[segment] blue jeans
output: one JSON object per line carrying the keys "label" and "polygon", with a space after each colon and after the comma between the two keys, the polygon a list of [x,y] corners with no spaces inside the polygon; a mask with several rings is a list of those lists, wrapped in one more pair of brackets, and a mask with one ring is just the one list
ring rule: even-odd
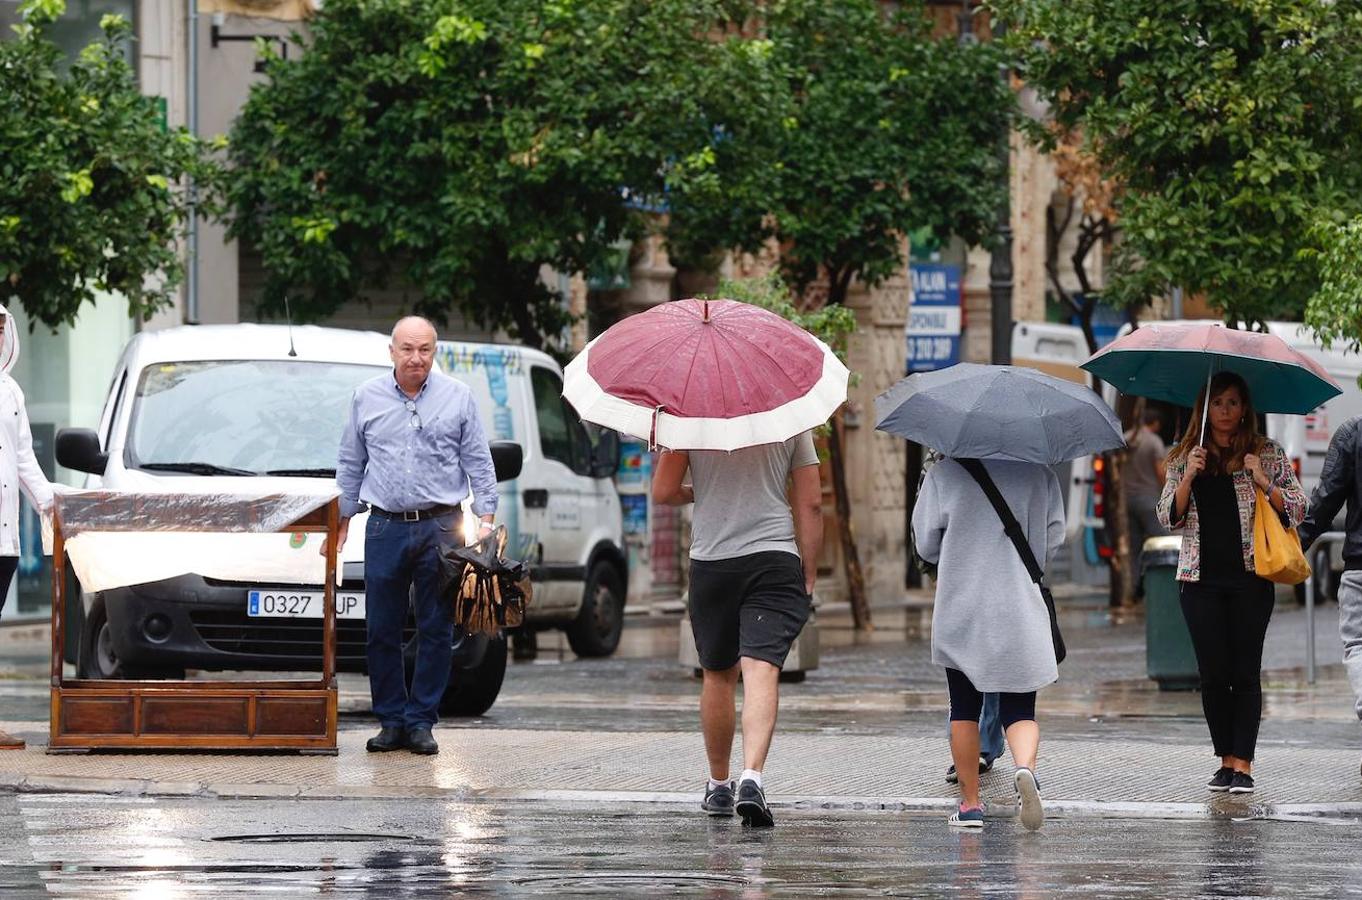
{"label": "blue jeans", "polygon": [[[367,656],[373,711],[382,726],[409,729],[434,726],[438,719],[438,706],[448,682],[452,660],[453,626],[450,607],[440,595],[440,553],[460,542],[460,515],[456,514],[411,522],[371,514],[366,525],[365,554]],[[406,687],[402,638],[408,610],[414,603],[417,650],[410,694]]]}
{"label": "blue jeans", "polygon": [[[999,715],[999,694],[984,692],[982,710],[979,722],[980,734],[980,754],[989,765],[1002,755],[1004,747],[1004,734]],[[950,714],[948,708],[947,725],[947,735],[948,741],[950,736]]]}

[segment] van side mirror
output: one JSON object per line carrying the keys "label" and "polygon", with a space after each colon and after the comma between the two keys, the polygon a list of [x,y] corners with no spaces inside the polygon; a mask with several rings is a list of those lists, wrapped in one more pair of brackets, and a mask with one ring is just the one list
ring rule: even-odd
{"label": "van side mirror", "polygon": [[607,478],[614,477],[618,471],[620,460],[620,443],[619,434],[611,429],[601,428],[596,430],[596,439],[593,443],[591,453],[590,475],[595,478]]}
{"label": "van side mirror", "polygon": [[522,470],[523,464],[523,450],[520,444],[512,441],[495,441],[490,443],[490,450],[494,466],[495,476],[498,482],[512,480],[518,477]]}
{"label": "van side mirror", "polygon": [[94,430],[86,428],[65,428],[58,431],[55,440],[55,456],[58,463],[66,468],[95,475],[104,475],[108,462],[108,454],[102,451],[98,435]]}

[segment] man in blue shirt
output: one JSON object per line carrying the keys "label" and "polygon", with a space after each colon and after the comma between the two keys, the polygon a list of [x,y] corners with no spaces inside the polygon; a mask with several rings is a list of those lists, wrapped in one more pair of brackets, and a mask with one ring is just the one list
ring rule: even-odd
{"label": "man in blue shirt", "polygon": [[[432,730],[452,666],[453,627],[450,612],[439,592],[441,551],[463,543],[460,503],[473,491],[472,511],[480,517],[480,538],[490,533],[497,504],[496,481],[489,446],[469,387],[433,369],[437,338],[434,326],[422,317],[406,317],[395,324],[390,345],[393,371],[360,384],[353,396],[348,422],[341,438],[336,479],[341,492],[340,547],[346,542],[350,517],[368,507],[370,513],[365,536],[367,655],[373,709],[381,729],[366,745],[371,753],[407,748],[421,755],[439,752]],[[404,678],[402,635],[411,596],[418,636],[415,668],[409,693]]]}

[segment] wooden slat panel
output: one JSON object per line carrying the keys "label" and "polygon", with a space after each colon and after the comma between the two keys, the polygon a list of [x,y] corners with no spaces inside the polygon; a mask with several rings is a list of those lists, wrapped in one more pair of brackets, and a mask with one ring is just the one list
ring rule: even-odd
{"label": "wooden slat panel", "polygon": [[328,702],[325,696],[315,698],[303,699],[268,697],[257,698],[256,734],[261,736],[276,735],[292,735],[321,736],[327,734]]}
{"label": "wooden slat panel", "polygon": [[192,734],[247,735],[247,713],[248,699],[244,697],[224,697],[204,698],[200,697],[146,696],[142,698],[142,733],[147,735],[158,734],[188,735]]}
{"label": "wooden slat panel", "polygon": [[95,699],[79,699],[65,698],[60,705],[61,727],[65,734],[108,734],[129,735],[133,733],[134,717],[134,700],[130,697],[116,698],[108,697]]}

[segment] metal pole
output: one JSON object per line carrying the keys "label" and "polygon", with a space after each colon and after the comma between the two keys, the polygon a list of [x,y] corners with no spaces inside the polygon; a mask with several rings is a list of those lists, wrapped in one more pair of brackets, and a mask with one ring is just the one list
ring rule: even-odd
{"label": "metal pole", "polygon": [[[199,262],[198,258],[199,234],[196,195],[197,188],[191,178],[188,184],[188,213],[186,299],[185,321],[190,324],[198,324],[200,318],[199,309]],[[189,131],[196,138],[199,133],[198,68],[198,0],[186,0],[187,24],[187,114]]]}
{"label": "metal pole", "polygon": [[1305,601],[1307,638],[1306,643],[1306,658],[1307,682],[1313,685],[1316,680],[1315,629],[1314,623],[1315,601],[1314,578],[1313,574],[1305,580]]}
{"label": "metal pole", "polygon": [[[992,252],[989,273],[990,277],[991,325],[991,363],[998,365],[1011,365],[1011,350],[1013,283],[1014,270],[1012,261],[1013,233],[1010,222],[1010,130],[1004,129],[999,142],[1003,186],[996,225],[996,241]],[[995,41],[1003,39],[1007,26],[995,19],[993,26],[993,37]],[[999,74],[1006,86],[1008,79],[1008,71],[1004,65]]]}

